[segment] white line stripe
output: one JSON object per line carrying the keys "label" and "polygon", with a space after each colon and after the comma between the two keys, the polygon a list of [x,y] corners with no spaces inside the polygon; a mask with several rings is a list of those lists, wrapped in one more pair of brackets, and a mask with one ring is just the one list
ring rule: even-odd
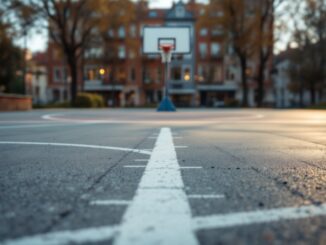
{"label": "white line stripe", "polygon": [[90,205],[129,205],[130,203],[130,201],[126,200],[95,200],[90,202]]}
{"label": "white line stripe", "polygon": [[133,161],[140,162],[148,162],[149,159],[136,159]]}
{"label": "white line stripe", "polygon": [[181,166],[180,169],[201,169],[204,167],[200,166]]}
{"label": "white line stripe", "polygon": [[184,137],[173,137],[173,139],[182,139]]}
{"label": "white line stripe", "polygon": [[244,212],[228,214],[215,215],[204,217],[197,217],[193,218],[193,226],[194,230],[209,229],[214,229],[231,227],[243,225],[248,225],[260,223],[272,222],[284,220],[290,220],[306,218],[318,216],[326,216],[326,204],[323,204],[319,206],[309,206],[295,207],[275,209],[254,211],[250,212]]}
{"label": "white line stripe", "polygon": [[7,240],[1,243],[1,245],[60,245],[80,243],[87,243],[100,242],[100,241],[112,239],[115,234],[118,230],[118,227],[114,226],[106,226],[104,227],[90,228],[73,231],[62,231],[39,235],[28,237],[24,237],[19,239],[13,240]]}
{"label": "white line stripe", "polygon": [[18,142],[4,141],[0,141],[0,144],[19,145],[32,145],[51,146],[58,146],[71,147],[88,148],[97,149],[114,150],[131,152],[144,154],[149,155],[150,155],[150,152],[148,151],[136,149],[127,148],[115,147],[108,146],[94,145],[79,144],[59,143],[39,142]]}
{"label": "white line stripe", "polygon": [[157,244],[164,245],[179,244],[196,245],[198,243],[191,227],[191,213],[188,201],[185,193],[183,189],[184,187],[173,143],[171,132],[169,128],[162,128],[151,156],[134,198],[132,202],[129,206],[124,216],[120,231],[114,243],[116,245],[124,245],[128,244],[139,245],[144,245]]}
{"label": "white line stripe", "polygon": [[184,148],[188,148],[188,146],[175,146],[175,148],[180,148],[180,149]]}
{"label": "white line stripe", "polygon": [[[53,127],[70,126],[76,126],[76,124],[55,124],[51,123],[47,124],[42,123],[44,124],[25,125],[16,125],[4,126],[0,126],[0,130],[3,129],[17,129],[30,128],[34,128],[49,127]],[[85,124],[85,123],[83,124],[77,124],[78,125],[90,125],[94,123],[91,123]]]}
{"label": "white line stripe", "polygon": [[188,198],[195,199],[217,199],[224,198],[226,197],[222,194],[214,194],[202,195],[198,194],[194,194],[192,195],[188,195]]}
{"label": "white line stripe", "polygon": [[144,168],[147,166],[145,165],[125,165],[122,167],[127,168]]}

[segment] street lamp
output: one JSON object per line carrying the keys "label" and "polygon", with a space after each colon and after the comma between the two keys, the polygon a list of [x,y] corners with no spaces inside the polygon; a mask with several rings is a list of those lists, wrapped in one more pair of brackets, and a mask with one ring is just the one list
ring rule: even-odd
{"label": "street lamp", "polygon": [[105,75],[105,73],[106,73],[104,68],[100,68],[99,72],[101,76],[102,74],[102,76]]}

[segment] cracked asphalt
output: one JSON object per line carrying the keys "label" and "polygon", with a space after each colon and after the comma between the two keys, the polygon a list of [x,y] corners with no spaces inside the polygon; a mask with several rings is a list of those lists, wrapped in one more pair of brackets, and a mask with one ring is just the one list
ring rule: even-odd
{"label": "cracked asphalt", "polygon": [[[70,110],[36,110],[29,112],[0,113],[0,244],[27,237],[56,232],[69,231],[106,226],[119,226],[129,205],[90,205],[93,200],[123,200],[132,201],[144,172],[144,167],[124,167],[128,165],[146,165],[149,155],[129,151],[132,149],[142,149],[151,152],[162,127],[170,128],[174,137],[174,146],[187,146],[175,149],[180,167],[199,167],[180,169],[186,195],[223,195],[223,198],[202,199],[198,198],[188,199],[192,217],[242,213],[311,205],[317,207],[326,203],[326,111],[310,110],[184,110],[173,113],[158,113],[150,109],[136,109]],[[246,224],[194,231],[199,244],[206,245],[223,244],[326,244],[326,210],[325,214],[297,219],[284,219],[276,221]],[[113,238],[95,242],[80,242],[88,244],[113,244]],[[126,150],[100,149],[95,146],[121,147]],[[66,144],[61,146],[46,145],[46,143]],[[92,145],[94,148],[84,148],[77,145]],[[31,142],[43,143],[34,146]]]}

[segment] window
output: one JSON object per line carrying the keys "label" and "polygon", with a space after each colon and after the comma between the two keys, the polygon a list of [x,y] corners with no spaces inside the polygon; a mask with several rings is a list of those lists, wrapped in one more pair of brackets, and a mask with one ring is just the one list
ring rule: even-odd
{"label": "window", "polygon": [[136,37],[137,35],[137,28],[135,24],[134,24],[130,26],[130,36],[132,37]]}
{"label": "window", "polygon": [[65,82],[67,79],[67,69],[63,67],[54,67],[53,76],[54,74],[54,82]]}
{"label": "window", "polygon": [[219,26],[217,26],[213,28],[212,31],[212,36],[218,36],[223,35],[223,28]]}
{"label": "window", "polygon": [[206,28],[201,28],[200,31],[200,36],[207,36],[208,32],[208,29]]}
{"label": "window", "polygon": [[114,33],[113,29],[109,29],[108,32],[108,36],[112,38],[114,37]]}
{"label": "window", "polygon": [[103,78],[108,76],[108,71],[107,69],[103,69],[105,70],[105,74],[100,75],[100,70],[104,68],[102,67],[86,67],[84,70],[84,79],[87,80],[103,80]]}
{"label": "window", "polygon": [[86,58],[98,58],[102,57],[104,52],[103,53],[103,48],[101,47],[94,47],[90,48],[86,50],[85,49],[84,56]]}
{"label": "window", "polygon": [[60,90],[56,89],[52,90],[52,98],[54,102],[56,102],[60,100]]}
{"label": "window", "polygon": [[144,84],[145,83],[150,83],[149,73],[147,67],[145,66],[143,66],[142,75]]}
{"label": "window", "polygon": [[201,58],[205,58],[207,55],[207,44],[205,43],[200,43],[199,48],[200,56]]}
{"label": "window", "polygon": [[135,50],[131,49],[129,51],[129,57],[130,59],[134,59],[136,57],[136,53]]}
{"label": "window", "polygon": [[176,17],[180,18],[185,16],[185,10],[182,6],[178,6],[176,9]]}
{"label": "window", "polygon": [[191,71],[189,67],[188,67],[184,69],[184,73],[183,80],[187,81],[191,80]]}
{"label": "window", "polygon": [[119,26],[118,33],[118,37],[120,38],[124,38],[125,36],[125,29],[122,25],[120,28]]}
{"label": "window", "polygon": [[125,46],[124,45],[120,45],[119,47],[118,56],[120,59],[124,59],[126,56]]}
{"label": "window", "polygon": [[126,75],[125,68],[124,67],[120,67],[118,70],[118,79],[120,82],[124,82],[126,79]]}
{"label": "window", "polygon": [[155,11],[150,11],[148,15],[150,18],[154,18],[157,17],[157,12]]}
{"label": "window", "polygon": [[211,55],[212,57],[216,57],[219,56],[220,52],[220,44],[215,42],[214,42],[212,43],[211,44]]}
{"label": "window", "polygon": [[136,74],[135,69],[133,66],[130,71],[130,80],[134,82],[136,79]]}
{"label": "window", "polygon": [[160,65],[157,69],[157,75],[156,82],[159,83],[160,83],[160,82],[162,79],[162,70]]}
{"label": "window", "polygon": [[178,81],[181,80],[181,74],[182,76],[181,67],[172,67],[171,70],[171,79],[174,80]]}

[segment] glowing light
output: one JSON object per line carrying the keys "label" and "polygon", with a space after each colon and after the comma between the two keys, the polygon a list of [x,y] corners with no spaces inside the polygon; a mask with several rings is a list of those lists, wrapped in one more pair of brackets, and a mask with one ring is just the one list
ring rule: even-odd
{"label": "glowing light", "polygon": [[105,69],[101,68],[99,71],[100,75],[104,75],[105,73]]}
{"label": "glowing light", "polygon": [[184,77],[184,78],[185,81],[189,81],[190,79],[190,75],[189,74],[185,74]]}

